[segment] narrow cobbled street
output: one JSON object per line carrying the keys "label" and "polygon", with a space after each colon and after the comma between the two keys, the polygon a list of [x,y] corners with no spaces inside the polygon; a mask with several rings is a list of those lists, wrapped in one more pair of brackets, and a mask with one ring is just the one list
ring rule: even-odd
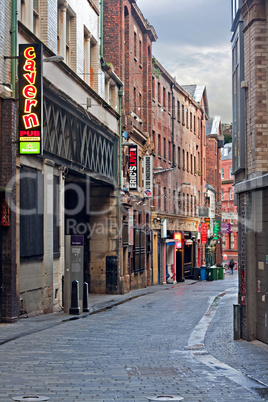
{"label": "narrow cobbled street", "polygon": [[123,296],[102,296],[98,295],[90,297],[91,312],[82,318],[69,320],[70,316],[62,313],[39,317],[22,319],[15,325],[0,325],[0,400],[5,402],[12,401],[15,396],[23,396],[27,401],[31,397],[45,396],[50,401],[101,401],[142,402],[158,396],[181,396],[186,401],[249,401],[268,400],[268,378],[268,348],[265,344],[233,340],[233,306],[237,301],[237,272],[233,275],[226,274],[224,280],[212,281],[196,281],[188,280],[182,283],[152,287]]}

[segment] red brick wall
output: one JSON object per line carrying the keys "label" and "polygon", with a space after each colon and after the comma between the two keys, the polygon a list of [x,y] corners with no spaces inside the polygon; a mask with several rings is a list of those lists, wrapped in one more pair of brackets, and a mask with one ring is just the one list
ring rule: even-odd
{"label": "red brick wall", "polygon": [[[104,2],[104,57],[105,61],[113,64],[115,73],[120,77],[124,84],[124,95],[122,101],[122,107],[124,115],[128,117],[126,128],[129,133],[133,127],[130,122],[131,120],[141,132],[151,133],[151,84],[152,62],[152,42],[148,33],[139,19],[135,14],[129,1],[127,0],[120,2],[113,0],[108,0]],[[137,123],[129,116],[133,111],[142,121],[142,123]],[[134,89],[135,87],[136,100],[134,96]],[[136,35],[136,41],[133,39]],[[141,43],[141,52],[140,49],[140,41]]]}
{"label": "red brick wall", "polygon": [[[204,116],[198,104],[177,84],[173,87],[174,105],[174,156],[172,156],[172,95],[171,84],[175,82],[157,61],[160,74],[154,75],[154,94],[152,104],[154,151],[154,166],[166,169],[174,167],[173,171],[155,174],[155,192],[156,196],[154,202],[155,209],[159,211],[159,185],[161,194],[160,211],[173,213],[183,215],[196,216],[196,210],[194,206],[203,205],[203,201],[202,192],[204,192],[206,174],[204,169],[205,145],[205,120],[201,131],[201,121]],[[185,208],[183,211],[183,194],[185,198]],[[187,214],[187,195],[189,202],[189,208]],[[186,108],[188,111],[188,124],[186,117]],[[178,197],[180,197],[180,211],[178,210],[179,202]],[[178,103],[179,101],[180,114],[178,114]],[[164,156],[164,143],[166,149],[166,153]],[[175,192],[175,203],[173,198],[174,190]],[[192,125],[190,122],[190,115],[192,118]],[[165,92],[165,101],[162,97]],[[183,114],[182,105],[184,108],[184,119]],[[200,122],[198,129],[198,118]],[[171,165],[174,160],[174,166]],[[190,183],[186,185],[181,183]]]}

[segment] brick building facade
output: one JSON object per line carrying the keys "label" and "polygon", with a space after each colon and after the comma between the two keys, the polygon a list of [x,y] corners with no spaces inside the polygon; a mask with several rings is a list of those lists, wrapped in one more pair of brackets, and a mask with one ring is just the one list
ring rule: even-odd
{"label": "brick building facade", "polygon": [[[130,173],[128,169],[130,149],[128,145],[122,143],[123,186],[126,190],[121,200],[123,207],[122,213],[123,225],[123,236],[121,258],[121,275],[125,291],[146,286],[152,283],[152,276],[150,248],[150,200],[144,200],[143,187],[143,160],[146,155],[150,155],[153,147],[151,134],[152,130],[152,44],[157,38],[155,30],[144,17],[135,1],[131,0],[120,1],[108,0],[103,3],[104,9],[104,59],[106,63],[111,64],[115,72],[124,83],[124,95],[122,99],[122,127],[125,143],[134,145],[138,150],[138,184],[134,191],[129,186]],[[134,232],[133,242],[128,236],[128,231]],[[133,224],[129,220],[129,214],[134,218]]]}
{"label": "brick building facade", "polygon": [[206,127],[206,177],[207,185],[213,187],[213,211],[209,199],[210,227],[210,234],[212,239],[209,243],[214,243],[209,245],[214,255],[213,263],[222,263],[222,254],[221,233],[217,229],[219,221],[220,223],[222,218],[221,201],[221,149],[223,146],[223,139],[221,119],[218,115],[208,120]]}
{"label": "brick building facade", "polygon": [[268,70],[267,59],[267,21],[268,13],[267,0],[241,0],[232,2],[232,39],[233,61],[232,71],[233,87],[233,171],[235,178],[235,191],[237,199],[238,213],[238,226],[239,298],[241,318],[241,338],[248,340],[258,339],[268,344],[268,326],[267,322],[268,302],[267,292],[268,274],[268,266],[267,262],[268,248],[267,242],[268,232],[267,220],[268,174],[268,160],[267,156],[268,136],[267,118],[268,114],[267,103]]}
{"label": "brick building facade", "polygon": [[234,177],[232,171],[232,143],[227,143],[222,150],[221,163],[221,173],[222,191],[221,195],[222,215],[222,222],[224,225],[224,230],[222,230],[222,251],[224,265],[228,263],[232,258],[237,264],[238,260],[238,222],[237,207],[234,200]]}
{"label": "brick building facade", "polygon": [[[198,228],[200,224],[200,219],[198,215],[198,207],[204,205],[203,191],[206,183],[206,173],[205,166],[206,162],[205,149],[206,140],[205,129],[208,116],[208,107],[205,88],[194,86],[184,88],[177,83],[164,68],[159,61],[154,59],[154,63],[152,83],[152,114],[153,124],[152,129],[154,149],[154,211],[152,215],[153,245],[153,259],[154,277],[158,283],[180,281],[192,275],[192,270],[195,265],[201,262],[202,246],[200,242]],[[178,236],[182,240],[174,243],[174,237]],[[163,233],[163,226],[166,226],[166,233]]]}

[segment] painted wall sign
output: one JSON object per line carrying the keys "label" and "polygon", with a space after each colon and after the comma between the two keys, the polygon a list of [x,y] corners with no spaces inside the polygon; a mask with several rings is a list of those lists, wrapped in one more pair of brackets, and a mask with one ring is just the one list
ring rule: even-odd
{"label": "painted wall sign", "polygon": [[130,145],[129,148],[129,190],[138,190],[138,146],[136,145]]}
{"label": "painted wall sign", "polygon": [[42,154],[43,152],[42,146],[43,106],[43,83],[42,60],[43,49],[42,44],[21,44],[19,47],[19,64],[18,68],[19,84],[19,154]]}
{"label": "painted wall sign", "polygon": [[202,244],[206,244],[207,240],[207,227],[206,223],[202,223],[201,226],[201,242]]}
{"label": "painted wall sign", "polygon": [[151,156],[145,156],[143,160],[143,183],[144,191],[143,189],[144,196],[145,198],[149,198],[153,197],[153,157]]}

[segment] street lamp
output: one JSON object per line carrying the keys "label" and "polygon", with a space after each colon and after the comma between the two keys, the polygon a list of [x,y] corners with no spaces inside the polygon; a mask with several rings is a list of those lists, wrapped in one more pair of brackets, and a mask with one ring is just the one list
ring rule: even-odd
{"label": "street lamp", "polygon": [[0,85],[3,85],[6,90],[10,92],[13,92],[13,89],[12,84],[8,83],[0,83]]}

